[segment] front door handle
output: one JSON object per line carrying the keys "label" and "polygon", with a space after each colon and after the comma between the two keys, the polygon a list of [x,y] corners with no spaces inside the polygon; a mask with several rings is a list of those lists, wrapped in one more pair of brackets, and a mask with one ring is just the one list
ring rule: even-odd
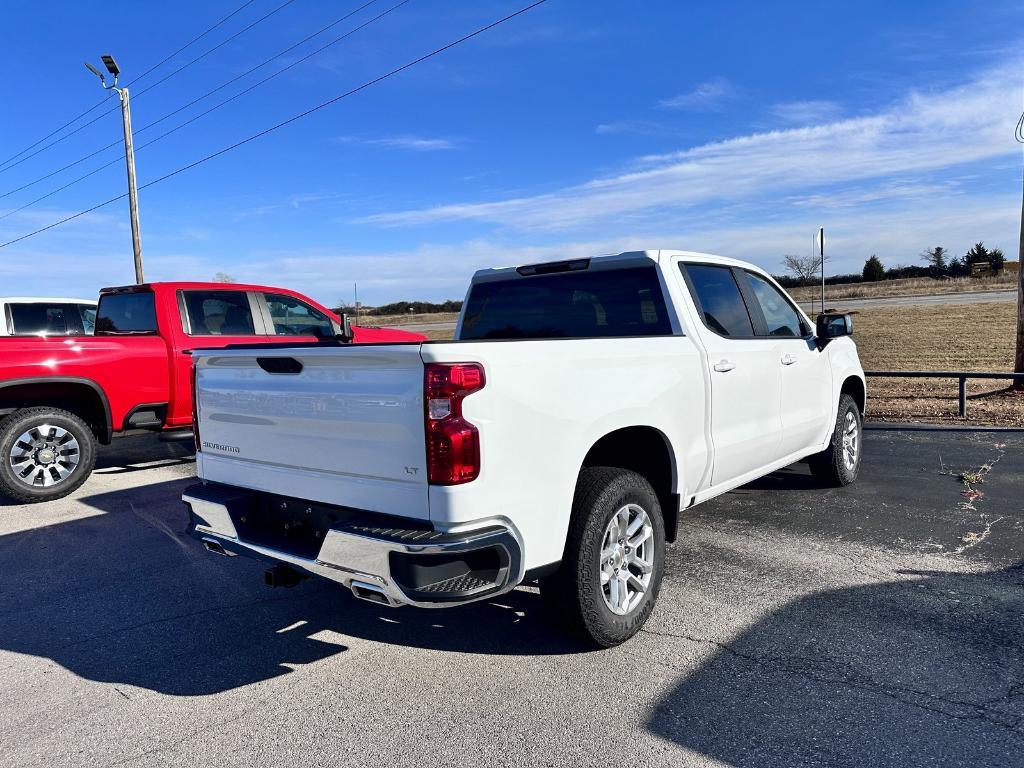
{"label": "front door handle", "polygon": [[719,362],[715,363],[713,367],[715,371],[720,372],[727,372],[731,371],[735,368],[735,364],[728,360],[720,360]]}
{"label": "front door handle", "polygon": [[781,363],[784,365],[791,365],[797,362],[797,358],[795,355],[787,353],[781,359]]}

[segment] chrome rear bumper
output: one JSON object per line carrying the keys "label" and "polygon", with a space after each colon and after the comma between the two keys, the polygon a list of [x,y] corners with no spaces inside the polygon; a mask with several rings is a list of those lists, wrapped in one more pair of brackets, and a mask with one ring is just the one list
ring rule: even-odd
{"label": "chrome rear bumper", "polygon": [[190,533],[203,541],[208,550],[222,554],[239,554],[284,564],[342,584],[351,589],[356,596],[393,606],[444,607],[486,599],[510,590],[523,580],[524,560],[519,536],[512,528],[491,522],[474,529],[451,532],[385,527],[359,517],[324,528],[320,550],[313,558],[242,538],[235,520],[245,520],[245,512],[267,495],[223,485],[201,483],[187,488],[181,498],[190,511]]}

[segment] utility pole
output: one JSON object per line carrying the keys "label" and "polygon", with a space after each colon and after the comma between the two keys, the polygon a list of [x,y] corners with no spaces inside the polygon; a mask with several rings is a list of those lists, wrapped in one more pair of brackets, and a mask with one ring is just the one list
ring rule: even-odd
{"label": "utility pole", "polygon": [[119,94],[122,116],[126,164],[128,183],[129,209],[133,246],[136,283],[141,285],[144,281],[142,251],[138,211],[137,188],[129,96],[128,88],[116,86],[119,73],[119,68],[112,55],[104,54],[101,59],[107,70],[113,77],[113,84],[107,85],[104,74],[87,61],[84,66],[99,77],[102,87],[107,90],[113,90]]}
{"label": "utility pole", "polygon": [[[1024,371],[1024,269],[1021,268],[1024,264],[1024,174],[1022,174],[1022,196],[1020,234],[1018,257],[1018,282],[1017,315],[1016,349],[1014,371],[1019,373]],[[1014,390],[1024,393],[1024,380],[1014,380],[1013,385]]]}
{"label": "utility pole", "polygon": [[[820,227],[816,236],[816,243],[819,253],[821,273],[821,312],[825,313],[825,260],[824,255],[825,239],[823,227]],[[813,302],[812,304],[812,313],[813,311]]]}
{"label": "utility pole", "polygon": [[[1024,215],[1024,167],[1022,167],[1022,188],[1021,221],[1019,237],[1018,264],[1017,330],[1016,337],[1016,349],[1014,371],[1019,373],[1024,371],[1024,268]],[[1022,113],[1016,128],[1015,139],[1024,146],[1024,113]],[[1024,380],[1015,380],[1012,385],[1014,390],[1018,392],[1024,392]]]}

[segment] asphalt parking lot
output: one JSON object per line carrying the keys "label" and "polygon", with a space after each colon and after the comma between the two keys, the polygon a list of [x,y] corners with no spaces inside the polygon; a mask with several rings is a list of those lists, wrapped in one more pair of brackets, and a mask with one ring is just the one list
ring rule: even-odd
{"label": "asphalt parking lot", "polygon": [[[103,452],[96,475],[68,500],[42,506],[0,506],[0,764],[14,766],[343,765],[348,766],[545,765],[942,766],[1019,766],[1024,748],[1024,433],[908,431],[869,431],[861,481],[846,490],[820,489],[799,465],[690,511],[669,560],[660,602],[645,631],[623,647],[601,652],[581,651],[546,622],[535,591],[525,587],[491,602],[447,611],[390,610],[355,600],[338,586],[311,580],[292,590],[268,590],[256,562],[212,556],[187,535],[179,493],[190,482],[194,467],[182,448],[144,439],[123,440]],[[974,501],[962,496],[961,470],[990,467]]]}

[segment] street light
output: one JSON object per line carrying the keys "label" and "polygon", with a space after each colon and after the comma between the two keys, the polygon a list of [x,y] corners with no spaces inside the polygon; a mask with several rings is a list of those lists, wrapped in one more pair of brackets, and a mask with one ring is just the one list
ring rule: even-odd
{"label": "street light", "polygon": [[104,90],[115,90],[119,94],[122,113],[125,151],[129,192],[129,202],[136,280],[138,284],[144,283],[141,241],[138,212],[137,190],[129,98],[129,90],[125,87],[118,87],[117,82],[120,70],[114,57],[109,54],[103,54],[100,58],[107,71],[113,78],[113,82],[108,85],[105,75],[89,62],[85,62],[85,66],[98,77]]}

